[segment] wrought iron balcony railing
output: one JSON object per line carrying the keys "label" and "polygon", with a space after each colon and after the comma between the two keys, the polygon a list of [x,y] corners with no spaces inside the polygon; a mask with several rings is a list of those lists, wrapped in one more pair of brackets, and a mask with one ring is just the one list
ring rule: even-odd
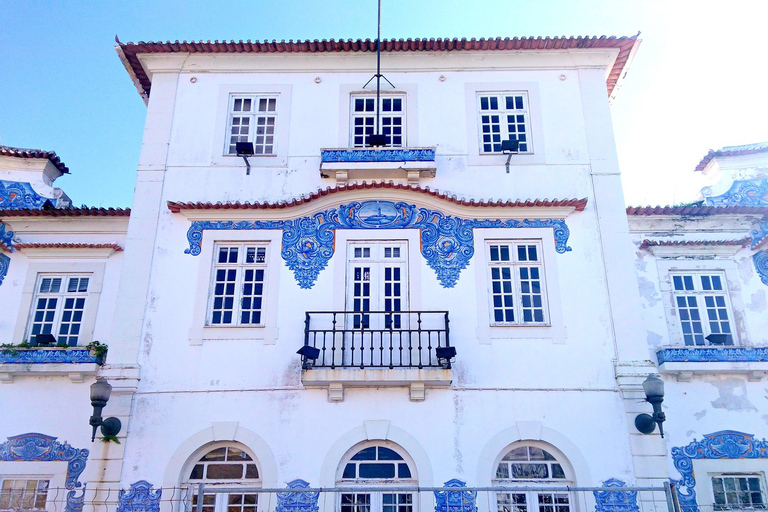
{"label": "wrought iron balcony railing", "polygon": [[304,345],[319,350],[317,359],[302,356],[302,367],[307,370],[313,367],[332,368],[381,368],[385,369],[402,368],[450,368],[450,358],[438,357],[438,349],[450,348],[448,311],[368,311],[364,312],[346,311],[306,311]]}

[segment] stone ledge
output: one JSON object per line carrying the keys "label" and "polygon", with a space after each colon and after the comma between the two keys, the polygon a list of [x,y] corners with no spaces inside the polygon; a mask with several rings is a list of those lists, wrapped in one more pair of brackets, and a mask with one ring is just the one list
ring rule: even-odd
{"label": "stone ledge", "polygon": [[308,388],[328,388],[328,401],[335,402],[344,401],[344,389],[348,387],[408,387],[410,401],[421,401],[425,400],[427,388],[448,387],[452,384],[452,370],[442,369],[322,369],[302,370],[302,384]]}
{"label": "stone ledge", "polygon": [[84,381],[85,377],[95,375],[99,372],[100,366],[95,363],[49,363],[45,364],[25,363],[16,364],[12,363],[4,363],[0,365],[0,382],[5,383],[12,383],[15,377],[22,376],[67,376],[72,382],[79,383]]}

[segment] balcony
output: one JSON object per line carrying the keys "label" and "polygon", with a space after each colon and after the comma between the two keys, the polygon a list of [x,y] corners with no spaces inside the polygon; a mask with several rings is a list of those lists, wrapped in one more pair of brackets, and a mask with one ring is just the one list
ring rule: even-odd
{"label": "balcony", "polygon": [[357,148],[322,149],[320,172],[323,177],[335,178],[337,183],[345,183],[349,180],[367,180],[405,178],[412,183],[418,183],[421,177],[434,177],[436,174],[435,147],[417,147],[413,148],[391,147],[366,147]]}
{"label": "balcony", "polygon": [[412,400],[423,400],[426,387],[445,387],[450,385],[452,376],[450,359],[438,357],[438,349],[451,348],[448,311],[402,311],[398,312],[376,311],[361,312],[349,311],[312,311],[306,313],[304,345],[318,350],[318,356],[315,360],[302,356],[302,382],[307,387],[328,387],[330,401],[343,401],[343,387],[384,386],[410,386]]}
{"label": "balcony", "polygon": [[760,381],[768,375],[768,346],[756,346],[710,345],[708,346],[688,346],[660,347],[656,352],[660,373],[675,374],[678,381],[689,381],[694,375],[731,374],[746,374],[751,381]]}
{"label": "balcony", "polygon": [[0,383],[12,383],[16,376],[67,376],[74,382],[83,382],[85,377],[97,373],[103,359],[92,354],[90,349],[83,347],[77,347],[61,348],[57,347],[43,348],[22,348],[5,346],[0,351]]}

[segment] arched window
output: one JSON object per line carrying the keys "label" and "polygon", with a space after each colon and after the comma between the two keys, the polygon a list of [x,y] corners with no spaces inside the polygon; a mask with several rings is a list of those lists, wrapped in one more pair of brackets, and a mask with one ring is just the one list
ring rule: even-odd
{"label": "arched window", "polygon": [[365,490],[365,485],[378,487],[390,485],[400,488],[417,485],[417,476],[409,456],[399,447],[391,443],[380,443],[373,445],[359,446],[349,452],[340,465],[336,484],[343,487],[360,486],[360,492],[345,492],[340,495],[340,512],[414,512],[415,493],[405,491],[390,492],[382,491],[374,492]]}
{"label": "arched window", "polygon": [[192,510],[196,512],[199,484],[204,484],[203,497],[203,512],[258,512],[258,494],[248,491],[223,493],[209,492],[218,487],[226,487],[235,484],[239,486],[256,488],[261,487],[261,476],[258,465],[253,456],[246,451],[244,447],[230,444],[210,447],[192,466],[187,475],[185,483],[189,486],[192,497]]}
{"label": "arched window", "polygon": [[526,443],[516,445],[506,451],[498,462],[493,482],[496,487],[521,487],[520,491],[496,492],[497,512],[571,512],[571,498],[568,492],[546,491],[546,487],[562,487],[573,483],[570,468],[563,458],[558,459],[549,447]]}

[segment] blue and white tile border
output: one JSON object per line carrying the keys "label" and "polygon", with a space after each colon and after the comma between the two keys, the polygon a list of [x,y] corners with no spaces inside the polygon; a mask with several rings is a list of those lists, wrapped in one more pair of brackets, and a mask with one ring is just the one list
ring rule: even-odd
{"label": "blue and white tile border", "polygon": [[[28,433],[16,436],[8,437],[6,442],[0,444],[0,461],[63,461],[67,462],[67,471],[65,479],[65,488],[68,490],[64,512],[81,512],[84,504],[85,486],[78,480],[84,470],[89,453],[89,449],[80,449],[74,448],[67,443],[59,443],[55,437],[37,433]],[[78,497],[76,488],[83,490]]]}
{"label": "blue and white tile border", "polygon": [[346,149],[325,149],[321,150],[321,159],[322,163],[376,162],[407,162],[411,161],[424,162],[435,162],[435,148],[383,148],[379,149],[359,148],[348,148]]}
{"label": "blue and white tile border", "polygon": [[567,244],[570,233],[564,219],[465,219],[403,202],[371,200],[345,204],[305,217],[290,220],[268,221],[193,221],[187,233],[189,248],[184,252],[196,256],[200,254],[204,230],[256,230],[283,229],[281,256],[293,272],[300,287],[306,289],[311,288],[322,270],[326,267],[334,253],[335,233],[336,229],[420,229],[421,255],[436,274],[441,285],[447,289],[455,286],[461,272],[468,264],[474,253],[473,228],[550,228],[554,230],[555,249],[559,254],[573,250]]}
{"label": "blue and white tile border", "polygon": [[0,349],[0,364],[61,364],[84,363],[98,363],[97,358],[91,354],[89,348],[41,348],[15,349],[12,347],[7,349]]}
{"label": "blue and white tile border", "polygon": [[672,483],[676,486],[681,507],[685,512],[699,512],[696,496],[693,460],[702,459],[756,459],[768,458],[768,441],[755,439],[753,435],[735,431],[721,431],[705,435],[701,441],[694,440],[686,446],[670,448],[674,465],[683,478],[677,480],[671,479]]}
{"label": "blue and white tile border", "polygon": [[657,350],[657,359],[659,365],[671,362],[768,362],[768,347],[740,347],[726,346],[724,347],[708,347],[674,348],[665,348]]}
{"label": "blue and white tile border", "polygon": [[118,496],[118,504],[116,512],[160,512],[160,501],[162,494],[162,489],[154,489],[152,484],[144,480],[140,480],[130,485],[129,490],[120,490]]}
{"label": "blue and white tile border", "polygon": [[55,201],[55,199],[41,196],[34,191],[30,183],[26,182],[19,182],[0,180],[0,209],[8,210],[31,209],[42,209],[46,202],[51,201]]}

